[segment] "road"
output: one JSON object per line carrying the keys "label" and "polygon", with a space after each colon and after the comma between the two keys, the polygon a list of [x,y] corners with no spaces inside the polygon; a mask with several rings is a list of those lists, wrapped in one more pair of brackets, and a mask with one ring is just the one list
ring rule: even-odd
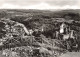
{"label": "road", "polygon": [[80,57],[80,52],[68,52],[64,54],[59,57]]}

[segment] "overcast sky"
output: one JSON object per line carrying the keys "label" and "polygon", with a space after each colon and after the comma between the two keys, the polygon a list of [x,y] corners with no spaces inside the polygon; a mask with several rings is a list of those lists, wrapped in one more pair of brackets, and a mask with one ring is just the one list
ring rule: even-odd
{"label": "overcast sky", "polygon": [[4,9],[8,8],[15,9],[21,8],[20,9],[22,8],[23,9],[79,9],[80,7],[80,1],[78,0],[0,0],[0,8],[6,8]]}

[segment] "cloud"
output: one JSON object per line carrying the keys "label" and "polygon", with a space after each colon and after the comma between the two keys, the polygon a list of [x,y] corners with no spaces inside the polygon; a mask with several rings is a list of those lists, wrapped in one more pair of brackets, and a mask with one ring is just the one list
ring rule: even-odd
{"label": "cloud", "polygon": [[8,4],[20,5],[20,6],[23,5],[23,6],[27,5],[31,5],[40,3],[41,0],[0,0],[0,5],[3,4],[8,3],[6,4],[10,3]]}
{"label": "cloud", "polygon": [[38,9],[42,10],[49,9],[80,9],[80,7],[76,5],[71,6],[73,5],[65,5],[61,7],[62,6],[56,5],[57,6],[53,5],[51,6],[50,4],[42,2],[42,3],[37,4],[33,5],[26,5],[28,6],[24,5],[26,6],[21,5],[23,6],[17,5],[16,5],[8,3],[3,4],[0,8],[1,9]]}
{"label": "cloud", "polygon": [[6,3],[4,4],[0,7],[0,9],[16,9],[20,8],[20,6],[11,4]]}
{"label": "cloud", "polygon": [[70,0],[69,1],[67,0],[58,0],[60,1],[56,0],[54,1],[47,1],[45,2],[51,5],[57,5],[61,6],[68,5],[76,5],[78,1],[76,0],[72,0],[74,1]]}
{"label": "cloud", "polygon": [[79,9],[79,7],[75,5],[71,6],[69,5],[65,5],[61,7],[62,6],[56,5],[57,6],[54,5],[52,6],[47,3],[40,3],[40,4],[29,6],[25,8],[32,9]]}
{"label": "cloud", "polygon": [[77,5],[78,2],[80,5],[80,1],[78,0],[0,0],[0,5],[3,4],[8,3],[16,5],[21,5],[19,6],[24,5],[22,6],[29,5],[27,6],[32,5],[38,4],[41,3],[45,2],[43,3],[47,3],[52,6],[55,5],[63,6],[66,5]]}

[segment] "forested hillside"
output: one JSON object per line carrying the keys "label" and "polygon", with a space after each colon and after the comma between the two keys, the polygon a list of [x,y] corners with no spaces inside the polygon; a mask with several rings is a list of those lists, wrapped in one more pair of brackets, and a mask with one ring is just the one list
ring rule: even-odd
{"label": "forested hillside", "polygon": [[[79,48],[80,46],[80,38],[79,40],[80,36],[79,37],[80,33],[80,10],[78,9],[74,10],[70,9],[72,10],[58,10],[54,11],[50,10],[33,10],[17,9],[12,10],[10,9],[0,9],[0,26],[1,24],[0,29],[0,55],[7,57],[8,56],[14,55],[14,57],[33,57],[31,56],[38,57],[54,57],[58,56],[57,57],[61,55],[66,52],[71,51],[66,48],[66,46],[70,47],[67,45],[65,44],[67,44],[61,36],[63,35],[63,36],[65,35],[70,32],[70,34],[73,30],[74,31],[74,35],[78,41],[77,40]],[[61,26],[61,25],[65,24],[66,26],[66,33],[63,34],[61,33],[59,31]],[[58,36],[57,32],[59,32],[59,35],[59,38]],[[74,50],[75,49],[71,50],[74,51]],[[69,29],[69,32],[68,31]],[[14,53],[16,54],[13,54]]]}

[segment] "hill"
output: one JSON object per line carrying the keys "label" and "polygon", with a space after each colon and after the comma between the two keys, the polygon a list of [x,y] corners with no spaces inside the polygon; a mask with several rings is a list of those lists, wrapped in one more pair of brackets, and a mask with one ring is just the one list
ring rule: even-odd
{"label": "hill", "polygon": [[[53,39],[55,38],[51,36],[53,36],[52,33],[55,33],[53,32],[57,30],[61,27],[59,25],[63,22],[65,22],[70,25],[71,29],[75,30],[75,32],[76,30],[78,35],[80,38],[79,34],[80,35],[80,10],[78,9],[74,10],[70,9],[72,10],[59,10],[55,11],[47,10],[37,10],[31,9],[33,10],[17,9],[0,9],[0,25],[2,25],[2,27],[0,27],[1,31],[0,32],[1,38],[0,40],[3,42],[0,44],[4,43],[3,44],[0,48],[1,49],[1,53],[4,55],[8,54],[9,56],[14,54],[11,53],[13,53],[17,54],[21,57],[23,56],[25,57],[29,57],[34,55],[34,53],[36,57],[50,57],[57,56],[61,55],[61,54],[66,52],[68,50],[65,50],[65,47],[63,41],[56,39],[57,38]],[[23,29],[23,27],[19,26],[16,27],[17,24],[21,24],[27,28],[28,30],[31,29],[42,29],[43,25],[44,27],[44,32],[47,32],[43,35],[42,33],[39,37],[36,37],[33,35],[26,35],[25,32]],[[47,35],[52,34],[50,36],[52,37],[46,37],[45,34]],[[14,30],[16,32],[10,32]],[[23,35],[25,35],[27,36],[23,37]],[[2,41],[3,39],[5,41]],[[13,34],[15,35],[10,35]],[[47,33],[49,34],[46,34]],[[80,39],[79,40],[80,42]]]}

